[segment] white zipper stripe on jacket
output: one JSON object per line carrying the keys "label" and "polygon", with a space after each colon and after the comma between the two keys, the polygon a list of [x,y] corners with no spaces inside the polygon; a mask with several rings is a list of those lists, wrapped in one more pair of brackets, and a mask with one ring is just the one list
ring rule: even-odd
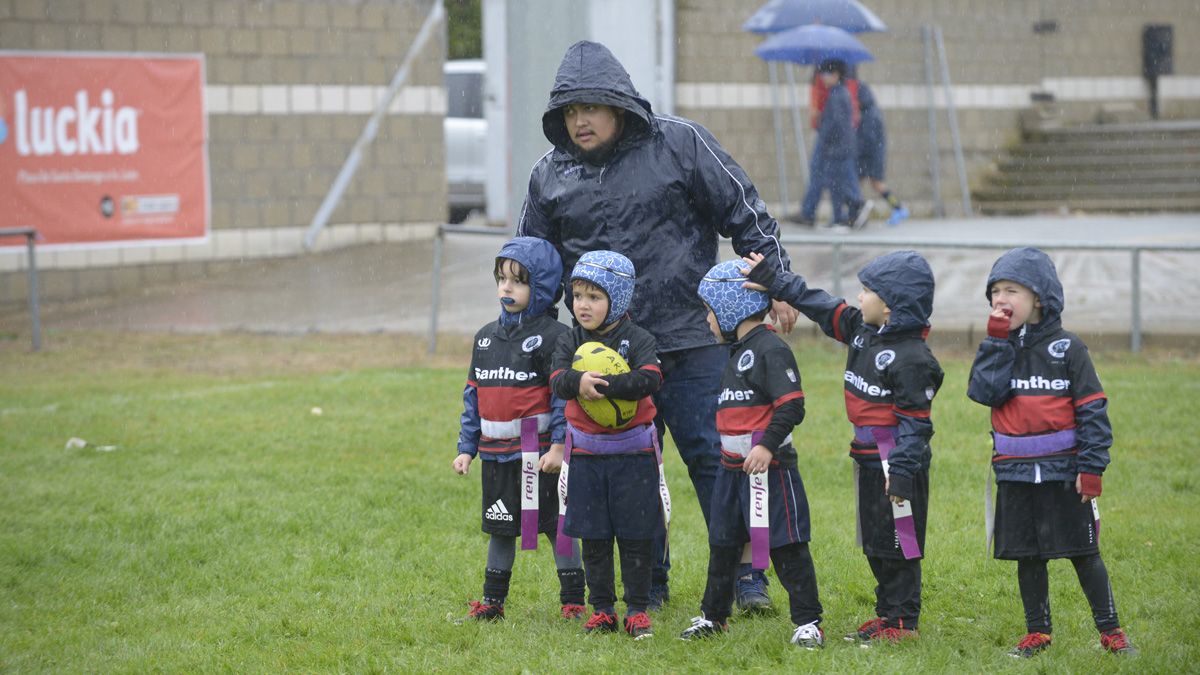
{"label": "white zipper stripe on jacket", "polygon": [[[518,223],[517,236],[525,236],[524,228],[525,226],[525,218],[528,207],[529,199],[527,194]],[[531,175],[536,168],[536,167],[544,161],[554,150],[554,147],[536,161],[531,168],[530,173]]]}
{"label": "white zipper stripe on jacket", "polygon": [[658,120],[682,125],[692,130],[697,137],[725,172],[738,187],[742,197],[742,202],[753,215],[756,228],[763,237],[771,239],[777,247],[777,256],[780,266],[780,270],[786,270],[782,257],[782,247],[776,237],[767,234],[763,231],[759,222],[757,212],[751,207],[746,199],[744,187],[729,170],[711,148],[704,138],[692,125],[673,119],[655,115]]}

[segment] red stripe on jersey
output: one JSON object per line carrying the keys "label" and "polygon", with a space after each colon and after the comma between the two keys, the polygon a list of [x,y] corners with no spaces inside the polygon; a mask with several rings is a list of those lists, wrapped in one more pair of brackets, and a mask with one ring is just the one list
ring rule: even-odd
{"label": "red stripe on jersey", "polygon": [[469,380],[467,381],[467,385],[473,387],[478,388],[478,382],[474,380]]}
{"label": "red stripe on jersey", "polygon": [[727,435],[737,435],[766,429],[775,410],[769,405],[758,405],[756,406],[746,406],[717,408],[716,425],[719,433]]}
{"label": "red stripe on jersey", "polygon": [[834,333],[834,337],[837,341],[842,342],[844,341],[844,337],[841,332],[840,323],[840,317],[844,311],[849,306],[845,303],[842,303],[835,309],[832,322]]}
{"label": "red stripe on jersey", "polygon": [[777,399],[773,403],[773,407],[777,408],[786,403],[792,400],[804,398],[804,391],[797,391],[795,392],[791,392]]}
{"label": "red stripe on jersey", "polygon": [[854,424],[860,426],[893,426],[897,423],[891,403],[875,403],[863,400],[853,395],[848,391],[844,389],[844,396],[849,420]]}
{"label": "red stripe on jersey", "polygon": [[1081,399],[1077,399],[1074,403],[1075,407],[1079,407],[1096,400],[1106,399],[1107,398],[1103,391],[1098,393],[1092,394]]}
{"label": "red stripe on jersey", "polygon": [[654,364],[648,364],[640,367],[639,366],[639,370],[648,370],[657,373],[661,376],[661,369],[658,365]]}
{"label": "red stripe on jersey", "polygon": [[992,411],[992,424],[995,431],[1010,435],[1022,435],[1037,434],[1074,428],[1075,423],[1073,399],[1063,396],[1014,396],[1001,407]]}
{"label": "red stripe on jersey", "polygon": [[931,415],[931,411],[927,409],[925,410],[909,410],[900,408],[897,406],[893,406],[892,410],[894,414],[902,415],[909,417],[924,419],[928,419]]}
{"label": "red stripe on jersey", "polygon": [[550,411],[550,390],[548,386],[530,387],[478,387],[478,402],[480,416],[487,419],[501,421],[516,419]]}
{"label": "red stripe on jersey", "polygon": [[[521,438],[511,439],[492,439],[483,435],[480,440],[478,448],[480,453],[491,454],[509,454],[522,451]],[[549,449],[550,443],[549,431],[539,435],[539,453]]]}

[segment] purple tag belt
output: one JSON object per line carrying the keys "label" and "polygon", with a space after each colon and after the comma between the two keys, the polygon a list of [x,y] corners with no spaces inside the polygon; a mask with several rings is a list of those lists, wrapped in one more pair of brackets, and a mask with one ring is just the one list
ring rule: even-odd
{"label": "purple tag belt", "polygon": [[1076,444],[1075,432],[1072,428],[1051,433],[1032,436],[1012,436],[993,432],[995,455],[1023,457],[1036,457],[1064,452],[1074,449]]}
{"label": "purple tag belt", "polygon": [[657,439],[656,430],[653,424],[647,424],[615,434],[588,434],[572,427],[572,442],[573,450],[581,450],[589,454],[604,455],[631,454],[655,448]]}
{"label": "purple tag belt", "polygon": [[[922,556],[915,529],[911,501],[906,499],[902,505],[891,502],[896,540],[905,558],[910,560]],[[889,457],[895,448],[896,442],[895,427],[878,426],[869,428],[878,447],[881,461],[885,474],[889,472]]]}
{"label": "purple tag belt", "polygon": [[862,426],[854,425],[855,440],[862,444],[873,445],[877,445],[876,432],[880,430],[884,431],[887,435],[893,439],[893,446],[897,428],[896,426]]}

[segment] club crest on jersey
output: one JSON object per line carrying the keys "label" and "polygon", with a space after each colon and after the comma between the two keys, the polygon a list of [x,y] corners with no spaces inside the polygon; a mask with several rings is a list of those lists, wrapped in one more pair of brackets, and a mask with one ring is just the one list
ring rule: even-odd
{"label": "club crest on jersey", "polygon": [[791,367],[786,370],[786,375],[792,383],[797,383],[797,377],[795,371]]}
{"label": "club crest on jersey", "polygon": [[746,350],[739,358],[737,364],[737,370],[740,372],[744,372],[752,368],[756,359],[752,350]]}
{"label": "club crest on jersey", "polygon": [[630,348],[630,342],[626,339],[622,339],[618,347],[617,351],[620,356],[624,359],[628,360],[628,352]]}
{"label": "club crest on jersey", "polygon": [[856,335],[852,341],[852,345],[857,349],[861,349],[866,345],[862,335]]}
{"label": "club crest on jersey", "polygon": [[543,339],[541,335],[535,335],[528,338],[522,343],[522,350],[527,353],[535,350],[542,345]]}
{"label": "club crest on jersey", "polygon": [[481,339],[476,343],[480,349],[485,350],[489,348],[491,343],[491,339],[486,337]]}
{"label": "club crest on jersey", "polygon": [[890,350],[884,350],[878,353],[875,357],[875,367],[879,370],[884,370],[890,363],[894,361],[896,355],[894,351],[889,349]]}
{"label": "club crest on jersey", "polygon": [[1052,342],[1048,347],[1048,351],[1050,355],[1056,358],[1062,358],[1066,355],[1071,343],[1070,339],[1065,338]]}

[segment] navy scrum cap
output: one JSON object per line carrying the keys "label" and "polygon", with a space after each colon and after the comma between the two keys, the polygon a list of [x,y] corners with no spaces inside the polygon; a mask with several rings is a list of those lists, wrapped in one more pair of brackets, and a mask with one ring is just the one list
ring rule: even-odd
{"label": "navy scrum cap", "polygon": [[604,290],[609,299],[609,310],[601,326],[608,326],[619,320],[629,309],[636,283],[635,267],[627,257],[614,251],[600,250],[585,253],[577,262],[571,273],[571,280],[582,279],[594,284]]}

